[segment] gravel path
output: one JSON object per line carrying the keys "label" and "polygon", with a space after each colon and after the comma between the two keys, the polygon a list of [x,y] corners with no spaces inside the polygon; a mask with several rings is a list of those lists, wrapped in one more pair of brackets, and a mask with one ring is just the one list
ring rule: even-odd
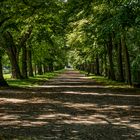
{"label": "gravel path", "polygon": [[76,71],[67,71],[55,78],[48,81],[43,85],[39,87],[30,88],[24,89],[14,89],[0,90],[0,140],[140,140],[140,94],[134,90],[122,89],[116,89],[108,88],[100,84],[97,84],[94,80],[88,79],[83,75]]}

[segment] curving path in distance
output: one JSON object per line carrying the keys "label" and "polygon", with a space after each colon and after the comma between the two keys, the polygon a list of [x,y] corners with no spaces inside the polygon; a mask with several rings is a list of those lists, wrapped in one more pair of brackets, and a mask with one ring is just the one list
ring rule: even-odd
{"label": "curving path in distance", "polygon": [[43,85],[39,87],[28,88],[24,89],[23,88],[11,89],[0,90],[0,139],[5,140],[140,140],[140,92],[134,90],[136,89],[116,89],[108,88],[100,84],[97,84],[96,81],[87,78],[82,74],[76,71],[71,70],[67,71],[55,78],[48,81]]}

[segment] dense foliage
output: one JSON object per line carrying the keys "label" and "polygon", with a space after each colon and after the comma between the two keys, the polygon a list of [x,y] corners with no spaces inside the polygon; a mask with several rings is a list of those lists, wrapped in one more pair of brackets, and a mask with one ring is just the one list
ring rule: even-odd
{"label": "dense foliage", "polygon": [[[140,15],[139,17],[140,9],[140,2],[137,0],[116,0],[110,1],[106,0],[102,1],[87,1],[82,0],[80,1],[75,1],[76,9],[74,12],[73,16],[71,16],[72,22],[70,22],[70,29],[67,35],[68,37],[68,44],[72,47],[74,52],[71,56],[74,63],[77,68],[93,73],[106,76],[111,79],[129,83],[129,84],[136,83],[140,83],[140,65],[139,61],[140,49],[139,43],[140,31]],[[72,6],[73,1],[69,0],[69,2]]]}
{"label": "dense foliage", "polygon": [[[0,8],[1,6],[0,13],[0,48],[2,53],[0,53],[2,60],[2,56],[7,59],[7,55],[10,61],[10,66],[13,78],[24,79],[29,77],[27,76],[32,76],[35,74],[42,74],[48,71],[52,71],[55,69],[60,69],[64,67],[65,63],[65,53],[63,40],[64,36],[62,23],[61,18],[63,15],[63,2],[55,0],[50,1],[44,0],[15,0],[5,0],[0,2]],[[9,64],[4,59],[3,68],[8,68]],[[1,86],[4,81],[2,72],[1,68]]]}
{"label": "dense foliage", "polygon": [[[97,75],[102,75],[106,76],[110,79],[125,82],[129,84],[136,83],[140,83],[140,39],[139,41],[140,33],[140,4],[139,0],[111,0],[113,1],[104,0],[52,0],[1,0],[0,5],[0,82],[2,86],[7,84],[3,77],[3,70],[11,68],[12,78],[25,79],[36,74],[40,74],[62,68],[68,63],[72,63],[73,67],[93,73]],[[3,63],[3,69],[2,68]]]}

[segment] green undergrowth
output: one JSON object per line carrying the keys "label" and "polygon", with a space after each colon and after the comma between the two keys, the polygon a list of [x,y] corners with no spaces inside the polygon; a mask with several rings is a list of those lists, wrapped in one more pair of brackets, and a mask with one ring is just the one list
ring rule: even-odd
{"label": "green undergrowth", "polygon": [[87,74],[87,72],[83,71],[79,71],[81,75],[82,74]]}
{"label": "green undergrowth", "polygon": [[49,72],[42,75],[35,75],[34,77],[30,77],[27,79],[20,79],[22,80],[18,79],[12,79],[10,74],[5,74],[4,77],[9,85],[9,86],[24,87],[28,87],[41,85],[47,81],[48,80],[55,77],[59,74],[63,72],[65,70],[58,70],[60,71]]}
{"label": "green undergrowth", "polygon": [[89,75],[89,78],[94,79],[97,83],[107,86],[105,87],[119,88],[131,88],[133,87],[125,83],[111,80],[106,77],[103,76]]}
{"label": "green undergrowth", "polygon": [[[98,76],[90,74],[89,76],[88,74],[88,78],[93,79],[95,80],[97,84],[99,84],[103,85],[107,87],[114,88],[133,88],[133,87],[123,82],[114,81],[109,79],[106,77],[102,76]],[[80,71],[81,74],[85,74],[85,76],[87,76],[87,72],[83,71]]]}

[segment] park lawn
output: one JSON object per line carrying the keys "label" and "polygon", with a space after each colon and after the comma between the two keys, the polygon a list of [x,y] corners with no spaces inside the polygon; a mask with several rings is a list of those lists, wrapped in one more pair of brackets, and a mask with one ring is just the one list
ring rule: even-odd
{"label": "park lawn", "polygon": [[34,77],[30,77],[27,79],[13,79],[11,78],[11,74],[4,74],[4,77],[7,82],[9,85],[9,86],[24,87],[31,87],[41,85],[48,80],[55,77],[59,74],[63,72],[65,70],[58,70],[60,71],[49,72],[42,75],[35,75]]}

